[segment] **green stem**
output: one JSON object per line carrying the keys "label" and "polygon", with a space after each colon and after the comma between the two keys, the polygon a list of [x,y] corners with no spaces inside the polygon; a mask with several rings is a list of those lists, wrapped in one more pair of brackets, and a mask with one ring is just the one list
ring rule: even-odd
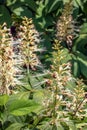
{"label": "green stem", "polygon": [[27,70],[27,74],[28,82],[31,88],[32,88],[32,85],[30,81],[30,71],[29,67],[30,59],[30,53],[29,48],[30,50],[29,45],[29,43],[27,43],[27,57],[26,58],[28,62],[26,64]]}
{"label": "green stem", "polygon": [[31,88],[32,88],[32,85],[30,81],[30,74],[29,65],[27,65],[27,74],[28,82]]}
{"label": "green stem", "polygon": [[54,93],[54,97],[53,106],[53,119],[55,120],[57,115],[56,114],[56,110],[55,110],[57,102],[56,96],[57,94],[57,85]]}

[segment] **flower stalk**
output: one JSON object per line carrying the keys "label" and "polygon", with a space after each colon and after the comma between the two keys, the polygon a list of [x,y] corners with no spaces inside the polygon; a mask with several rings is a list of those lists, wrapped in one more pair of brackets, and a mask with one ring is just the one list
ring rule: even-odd
{"label": "flower stalk", "polygon": [[13,54],[14,56],[13,52],[13,48],[11,42],[11,37],[8,29],[6,25],[6,23],[2,24],[4,25],[0,25],[0,69],[1,67],[0,72],[0,93],[3,94],[10,94],[10,90],[9,88],[10,86],[14,86],[15,82],[14,81],[15,71],[14,67],[14,63]]}
{"label": "flower stalk", "polygon": [[32,89],[32,85],[30,79],[30,69],[34,71],[36,70],[36,66],[40,63],[39,62],[38,58],[36,54],[37,48],[37,43],[39,42],[38,38],[39,40],[39,34],[36,30],[32,20],[31,18],[29,19],[26,17],[24,17],[22,21],[22,23],[20,27],[20,32],[21,42],[20,49],[20,53],[22,57],[23,62],[23,66],[25,66],[27,71],[27,74],[28,82]]}

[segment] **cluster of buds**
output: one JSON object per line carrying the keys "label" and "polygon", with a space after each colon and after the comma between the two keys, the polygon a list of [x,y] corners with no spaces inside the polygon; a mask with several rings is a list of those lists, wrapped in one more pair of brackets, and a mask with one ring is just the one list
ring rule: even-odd
{"label": "cluster of buds", "polygon": [[71,72],[71,63],[70,62],[66,63],[63,62],[64,59],[66,59],[66,55],[62,54],[64,53],[64,50],[60,43],[60,41],[56,40],[55,41],[54,45],[53,50],[54,48],[53,57],[53,66],[52,64],[51,69],[53,73],[53,78],[57,79],[58,81],[58,83],[62,84],[59,86],[63,85],[61,86],[65,86],[68,80],[69,81],[73,79]]}
{"label": "cluster of buds", "polygon": [[69,49],[72,47],[72,41],[74,37],[74,22],[72,17],[72,13],[73,7],[71,0],[70,2],[65,4],[62,14],[59,19],[57,23],[57,38],[61,41],[66,41],[67,45]]}
{"label": "cluster of buds", "polygon": [[24,65],[27,66],[28,66],[33,70],[35,70],[35,65],[36,67],[39,63],[39,62],[38,58],[36,54],[37,48],[37,44],[39,41],[39,34],[36,30],[32,20],[30,17],[30,19],[26,17],[24,17],[22,23],[21,27],[20,25],[20,30],[21,44],[20,49],[23,61],[24,61]]}
{"label": "cluster of buds", "polygon": [[11,34],[10,36],[9,30],[6,25],[6,23],[2,24],[4,25],[0,25],[0,93],[3,94],[10,94],[10,90],[9,88],[15,85],[15,77],[14,79],[15,75],[15,70],[14,66],[15,62],[13,58],[14,57],[13,48],[11,42],[12,38],[11,40]]}

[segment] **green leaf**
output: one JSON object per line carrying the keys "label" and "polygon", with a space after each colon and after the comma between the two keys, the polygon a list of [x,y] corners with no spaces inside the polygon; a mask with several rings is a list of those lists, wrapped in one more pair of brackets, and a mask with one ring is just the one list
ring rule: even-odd
{"label": "green leaf", "polygon": [[8,101],[9,97],[8,95],[0,95],[0,106],[1,106],[5,105]]}
{"label": "green leaf", "polygon": [[72,57],[72,72],[75,77],[79,77],[80,75],[80,68],[79,63],[77,59],[77,56],[76,58],[73,54]]}
{"label": "green leaf", "polygon": [[43,11],[45,6],[44,6],[42,1],[40,1],[36,12],[36,18],[39,18],[43,16]]}
{"label": "green leaf", "polygon": [[84,3],[83,7],[84,7],[83,11],[85,12],[87,18],[87,0],[85,0]]}
{"label": "green leaf", "polygon": [[87,56],[86,56],[80,52],[78,50],[77,55],[78,57],[77,58],[79,62],[81,72],[87,79]]}
{"label": "green leaf", "polygon": [[7,129],[4,130],[20,130],[24,125],[20,123],[15,123],[11,124]]}
{"label": "green leaf", "polygon": [[55,10],[59,7],[61,7],[58,5],[61,5],[61,1],[59,0],[52,1],[48,0],[50,1],[46,3],[48,3],[46,7],[45,5],[46,13],[49,13]]}
{"label": "green leaf", "polygon": [[80,35],[82,34],[86,34],[87,36],[87,23],[84,23],[81,28]]}
{"label": "green leaf", "polygon": [[20,116],[25,115],[32,112],[36,112],[41,108],[39,104],[32,100],[28,100],[20,99],[17,100],[16,98],[16,100],[12,102],[12,103],[7,106],[10,113],[16,116]]}
{"label": "green leaf", "polygon": [[8,6],[10,6],[16,3],[17,0],[6,0],[7,7]]}
{"label": "green leaf", "polygon": [[76,2],[81,8],[83,11],[83,2],[80,0],[75,0]]}
{"label": "green leaf", "polygon": [[35,1],[33,0],[24,0],[24,2],[26,2],[28,4],[29,8],[36,12],[37,8],[37,5]]}
{"label": "green leaf", "polygon": [[17,15],[18,16],[24,17],[22,16],[32,17],[32,13],[27,7],[18,5],[15,5],[13,9],[11,9],[13,13]]}
{"label": "green leaf", "polygon": [[8,10],[4,5],[0,5],[0,24],[3,24],[5,21],[9,26],[11,22],[11,19],[10,14]]}
{"label": "green leaf", "polygon": [[74,52],[78,50],[79,51],[86,55],[87,55],[87,23],[84,23],[82,27],[81,26],[81,30],[79,36],[74,43],[73,52],[74,50]]}
{"label": "green leaf", "polygon": [[24,124],[22,123],[25,122],[25,116],[20,116],[8,115],[10,116],[6,115],[8,116],[8,120],[11,124],[16,123]]}
{"label": "green leaf", "polygon": [[44,95],[45,97],[44,92],[43,90],[37,90],[34,94],[33,96],[34,100],[40,103],[44,100]]}

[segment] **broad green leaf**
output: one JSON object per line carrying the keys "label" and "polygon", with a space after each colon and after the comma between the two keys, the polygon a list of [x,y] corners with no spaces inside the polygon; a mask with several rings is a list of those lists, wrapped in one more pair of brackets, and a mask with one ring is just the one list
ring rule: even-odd
{"label": "broad green leaf", "polygon": [[29,100],[19,99],[14,101],[10,104],[8,105],[10,106],[7,106],[10,113],[16,116],[20,116],[25,115],[32,112],[36,112],[41,108],[39,104],[32,100]]}
{"label": "broad green leaf", "polygon": [[[37,8],[37,4],[36,3],[34,0],[24,0],[25,3],[26,2],[28,4],[29,8],[36,12]],[[22,0],[22,1],[23,1],[23,0]]]}
{"label": "broad green leaf", "polygon": [[11,9],[13,13],[17,15],[18,16],[24,17],[22,16],[32,17],[32,13],[27,7],[16,5],[15,8]]}
{"label": "broad green leaf", "polygon": [[84,6],[83,10],[85,13],[87,18],[87,0],[85,0],[84,3],[83,8]]}
{"label": "broad green leaf", "polygon": [[87,36],[87,23],[84,23],[81,28],[80,32],[80,36],[82,34],[86,34]]}
{"label": "broad green leaf", "polygon": [[13,5],[13,7],[19,4],[21,8],[21,5],[25,6],[26,5],[31,9],[34,11],[36,11],[37,7],[37,5],[35,1],[33,0],[7,0],[7,6],[12,7]]}
{"label": "broad green leaf", "polygon": [[9,26],[11,23],[11,19],[10,14],[8,10],[4,5],[0,5],[0,24],[3,24],[5,21]]}
{"label": "broad green leaf", "polygon": [[36,12],[36,18],[39,18],[43,16],[43,11],[45,6],[44,5],[42,1],[40,1]]}
{"label": "broad green leaf", "polygon": [[44,92],[43,90],[37,90],[34,94],[33,96],[34,100],[40,103],[44,100],[44,95],[45,97]]}
{"label": "broad green leaf", "polygon": [[75,41],[73,49],[73,52],[80,51],[84,54],[86,55],[87,53],[87,49],[86,48],[87,44],[86,40],[87,42],[87,35],[83,36],[85,34],[81,34],[83,35],[80,35],[78,39]]}
{"label": "broad green leaf", "polygon": [[87,55],[87,47],[86,49],[87,45],[87,23],[84,23],[82,27],[81,26],[81,30],[79,36],[75,42],[74,43],[73,51],[76,52],[77,50],[81,52],[86,55]]}
{"label": "broad green leaf", "polygon": [[27,92],[20,92],[16,94],[13,94],[9,96],[9,99],[6,105],[8,106],[14,102],[15,100],[24,99],[22,100],[27,100],[29,96],[28,94],[29,94],[28,90]]}
{"label": "broad green leaf", "polygon": [[87,79],[87,56],[86,56],[80,52],[77,52],[77,56],[79,56],[77,58],[79,62],[81,72]]}
{"label": "broad green leaf", "polygon": [[49,2],[49,0],[45,0],[44,4],[46,5],[44,6],[47,6]]}
{"label": "broad green leaf", "polygon": [[46,15],[46,17],[44,18],[45,22],[45,27],[48,28],[48,27],[53,25],[53,19],[51,15],[50,14]]}
{"label": "broad green leaf", "polygon": [[74,76],[75,77],[79,77],[80,75],[80,66],[76,56],[72,55],[72,72]]}
{"label": "broad green leaf", "polygon": [[75,1],[81,8],[83,11],[83,2],[80,0],[75,0]]}
{"label": "broad green leaf", "polygon": [[14,123],[12,124],[6,129],[4,130],[20,130],[24,125],[25,124],[18,123]]}
{"label": "broad green leaf", "polygon": [[0,106],[1,106],[5,105],[8,101],[9,100],[9,96],[7,95],[0,95]]}
{"label": "broad green leaf", "polygon": [[17,123],[23,124],[24,121],[25,123],[25,116],[15,116],[10,114],[8,117],[8,121],[12,123],[10,124]]}
{"label": "broad green leaf", "polygon": [[48,4],[46,5],[48,6],[45,6],[46,13],[49,13],[55,10],[59,7],[60,7],[59,4],[60,6],[62,2],[59,0],[51,1],[49,0]]}

